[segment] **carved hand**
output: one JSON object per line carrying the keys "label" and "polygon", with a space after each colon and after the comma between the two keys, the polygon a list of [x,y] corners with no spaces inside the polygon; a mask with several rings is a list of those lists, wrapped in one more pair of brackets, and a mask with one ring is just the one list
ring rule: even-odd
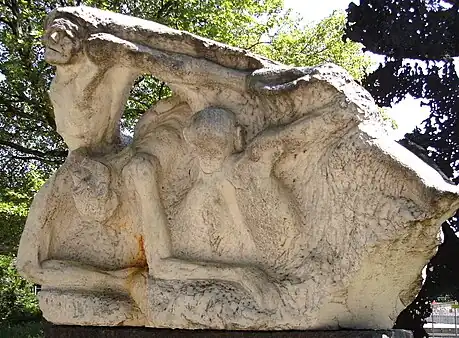
{"label": "carved hand", "polygon": [[266,273],[259,269],[254,267],[241,267],[236,269],[237,277],[240,285],[249,292],[261,309],[273,311],[281,304],[281,300],[279,291],[273,281],[271,281]]}

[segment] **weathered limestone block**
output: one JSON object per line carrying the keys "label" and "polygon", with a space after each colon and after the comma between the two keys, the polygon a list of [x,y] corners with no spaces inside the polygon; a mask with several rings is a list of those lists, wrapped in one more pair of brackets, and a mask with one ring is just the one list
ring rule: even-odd
{"label": "weathered limestone block", "polygon": [[[66,161],[37,194],[32,205],[18,253],[18,269],[27,279],[42,285],[40,305],[46,319],[56,324],[148,326],[162,328],[258,330],[358,328],[362,329],[390,329],[400,311],[415,297],[420,285],[421,271],[435,252],[438,242],[439,225],[459,208],[459,189],[446,183],[437,172],[386,135],[373,100],[342,68],[329,64],[311,68],[291,68],[235,48],[153,23],[86,7],[71,7],[54,10],[46,21],[46,60],[57,68],[50,90],[58,130],[71,150]],[[174,96],[162,101],[144,113],[136,127],[131,143],[121,141],[119,123],[133,82],[139,75],[147,73],[160,78],[172,88]]]}

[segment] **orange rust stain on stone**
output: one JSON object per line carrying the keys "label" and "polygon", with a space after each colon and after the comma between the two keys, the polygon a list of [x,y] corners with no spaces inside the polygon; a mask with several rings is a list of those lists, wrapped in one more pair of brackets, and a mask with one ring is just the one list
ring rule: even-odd
{"label": "orange rust stain on stone", "polygon": [[146,282],[146,278],[147,274],[148,273],[147,268],[136,268],[136,270],[134,271],[126,277],[125,284],[124,284],[126,288],[130,292],[132,292],[137,288]]}
{"label": "orange rust stain on stone", "polygon": [[144,239],[142,235],[136,235],[135,237],[138,243],[138,246],[139,250],[135,258],[136,266],[143,267],[147,266],[147,263],[145,249]]}
{"label": "orange rust stain on stone", "polygon": [[118,226],[119,229],[126,229],[127,227],[127,223],[125,222],[121,222],[123,223],[119,223]]}

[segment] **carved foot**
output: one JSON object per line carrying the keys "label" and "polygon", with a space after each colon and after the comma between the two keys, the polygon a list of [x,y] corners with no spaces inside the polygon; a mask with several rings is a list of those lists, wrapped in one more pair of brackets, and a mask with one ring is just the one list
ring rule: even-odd
{"label": "carved foot", "polygon": [[176,328],[197,329],[215,328],[220,329],[238,329],[242,328],[255,330],[267,327],[268,323],[278,316],[279,314],[262,310],[250,296],[232,283],[217,281],[178,281],[150,280],[148,284],[148,299],[150,307],[147,326]]}
{"label": "carved foot", "polygon": [[134,303],[134,302],[124,295],[115,293],[111,294],[105,293],[77,292],[74,290],[43,290],[38,295],[40,307],[43,313],[45,319],[55,324],[66,325],[86,325],[109,326],[145,326],[145,317]]}

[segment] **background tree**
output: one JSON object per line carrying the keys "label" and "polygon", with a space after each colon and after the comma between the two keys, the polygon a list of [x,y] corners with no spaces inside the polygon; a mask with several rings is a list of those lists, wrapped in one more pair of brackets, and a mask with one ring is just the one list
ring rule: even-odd
{"label": "background tree", "polygon": [[[351,3],[348,9],[348,23],[346,29],[346,37],[365,45],[366,50],[386,56],[385,63],[362,81],[364,85],[382,106],[390,106],[402,100],[408,95],[422,100],[422,105],[430,107],[430,116],[417,128],[399,142],[438,170],[449,182],[459,184],[459,81],[453,57],[459,57],[459,1],[455,0],[442,1],[438,0],[361,0],[359,6]],[[454,217],[442,225],[444,240],[437,253],[428,266],[426,280],[419,295],[398,318],[396,326],[414,330],[417,338],[427,336],[423,326],[425,320],[431,313],[431,302],[438,297],[447,295],[459,301],[459,263],[456,258],[459,251],[459,239],[455,236],[459,231],[458,212]]]}
{"label": "background tree", "polygon": [[335,11],[330,16],[325,18],[317,24],[305,24],[300,20],[289,20],[272,33],[268,42],[258,46],[255,51],[268,57],[286,64],[296,66],[315,66],[322,63],[331,62],[336,64],[346,69],[355,79],[360,80],[366,73],[371,64],[371,59],[362,53],[362,45],[358,43],[351,43],[342,41],[342,35],[346,25],[346,16],[345,12]]}

